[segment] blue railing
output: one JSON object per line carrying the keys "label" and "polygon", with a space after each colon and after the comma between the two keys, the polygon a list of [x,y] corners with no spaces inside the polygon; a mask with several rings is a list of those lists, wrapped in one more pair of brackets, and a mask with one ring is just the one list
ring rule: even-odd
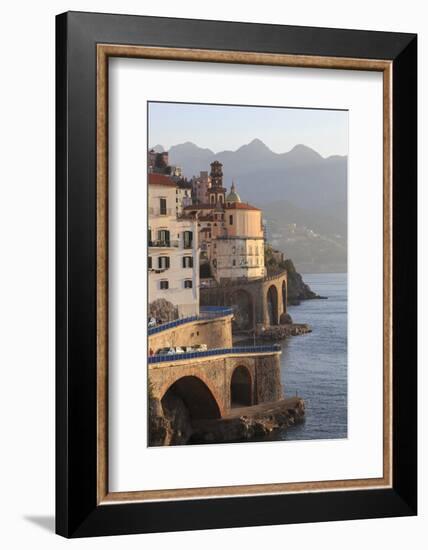
{"label": "blue railing", "polygon": [[232,307],[226,306],[200,306],[200,312],[217,312],[232,311],[233,309]]}
{"label": "blue railing", "polygon": [[163,331],[169,329],[188,323],[200,320],[206,320],[229,315],[233,315],[233,308],[229,307],[213,306],[200,306],[200,314],[187,317],[168,322],[158,326],[148,328],[148,334],[149,336]]}
{"label": "blue railing", "polygon": [[277,343],[272,345],[258,346],[247,346],[228,348],[219,348],[202,351],[188,352],[179,354],[165,355],[157,355],[148,357],[148,364],[172,361],[193,359],[197,358],[210,357],[218,355],[235,354],[244,354],[248,355],[254,353],[264,353],[281,352],[281,347]]}

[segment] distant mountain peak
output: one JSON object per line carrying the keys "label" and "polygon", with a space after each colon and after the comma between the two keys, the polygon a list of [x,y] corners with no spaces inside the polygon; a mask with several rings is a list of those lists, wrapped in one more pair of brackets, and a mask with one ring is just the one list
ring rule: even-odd
{"label": "distant mountain peak", "polygon": [[170,148],[170,152],[183,151],[187,152],[191,152],[195,151],[208,153],[212,155],[214,155],[213,151],[208,148],[203,148],[190,141],[187,141],[180,144],[175,145]]}
{"label": "distant mountain peak", "polygon": [[283,154],[295,160],[299,160],[303,162],[307,162],[311,160],[323,160],[323,157],[316,151],[310,147],[302,144],[297,144],[288,152]]}
{"label": "distant mountain peak", "polygon": [[249,151],[259,153],[265,153],[267,152],[272,154],[272,152],[269,148],[263,141],[258,138],[256,138],[247,144],[243,145],[236,150],[236,152],[243,152],[243,151],[247,152]]}
{"label": "distant mountain peak", "polygon": [[260,146],[265,147],[267,148],[266,144],[261,140],[259,138],[255,138],[247,145],[256,146]]}

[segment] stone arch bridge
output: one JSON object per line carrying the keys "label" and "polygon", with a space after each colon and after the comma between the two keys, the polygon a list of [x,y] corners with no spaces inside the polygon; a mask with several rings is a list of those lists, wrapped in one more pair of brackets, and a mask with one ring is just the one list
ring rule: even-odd
{"label": "stone arch bridge", "polygon": [[261,403],[277,401],[283,398],[280,376],[279,351],[258,353],[228,353],[206,357],[177,360],[175,355],[173,360],[167,360],[149,365],[149,381],[151,389],[152,398],[162,403],[167,396],[172,394],[180,398],[185,404],[192,420],[222,418],[234,407],[255,405]]}
{"label": "stone arch bridge", "polygon": [[237,331],[253,330],[260,324],[266,327],[280,324],[282,314],[287,313],[287,294],[288,290],[287,271],[283,271],[274,275],[253,280],[247,279],[224,280],[210,287],[200,288],[200,299],[201,305],[234,306],[234,324]]}

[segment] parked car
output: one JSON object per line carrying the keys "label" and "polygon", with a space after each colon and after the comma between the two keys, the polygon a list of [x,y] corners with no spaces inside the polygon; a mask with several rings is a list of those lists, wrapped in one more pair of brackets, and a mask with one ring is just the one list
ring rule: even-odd
{"label": "parked car", "polygon": [[172,355],[181,354],[185,353],[185,350],[181,347],[179,346],[175,346],[177,347],[167,347],[161,348],[156,351],[156,355]]}
{"label": "parked car", "polygon": [[155,327],[157,324],[157,322],[155,318],[154,317],[150,317],[148,321],[148,328]]}
{"label": "parked car", "polygon": [[161,348],[156,351],[156,355],[171,355],[175,354],[175,348],[171,347],[163,347],[165,348]]}
{"label": "parked car", "polygon": [[192,346],[192,351],[207,351],[207,349],[208,349],[206,344],[196,344]]}

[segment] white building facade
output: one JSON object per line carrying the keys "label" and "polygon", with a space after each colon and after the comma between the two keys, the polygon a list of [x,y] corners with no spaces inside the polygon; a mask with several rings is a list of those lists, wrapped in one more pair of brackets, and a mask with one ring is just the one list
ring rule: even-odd
{"label": "white building facade", "polygon": [[264,241],[263,237],[218,237],[215,242],[216,246],[215,255],[215,278],[219,280],[228,279],[244,278],[246,279],[261,278],[265,276],[264,258]]}
{"label": "white building facade", "polygon": [[171,178],[162,174],[148,174],[148,252],[149,304],[161,297],[177,307],[179,318],[199,314],[199,255],[197,226],[195,220],[184,218],[177,219],[176,204],[176,184]]}

